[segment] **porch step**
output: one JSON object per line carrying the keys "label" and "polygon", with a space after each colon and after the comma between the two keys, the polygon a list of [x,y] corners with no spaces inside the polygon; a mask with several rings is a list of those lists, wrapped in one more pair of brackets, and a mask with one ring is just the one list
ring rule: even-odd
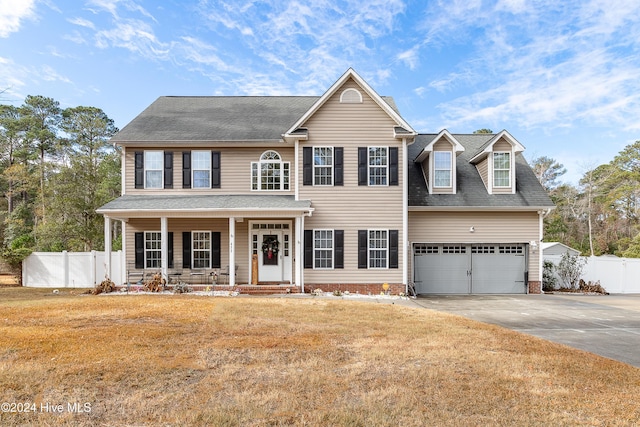
{"label": "porch step", "polygon": [[[293,293],[300,293],[299,287],[289,284],[280,284],[258,285],[237,285],[233,288],[241,294],[256,295],[288,294]],[[229,286],[217,285],[213,289],[217,291],[219,290],[223,291],[233,289]]]}
{"label": "porch step", "polygon": [[[264,295],[300,293],[300,288],[294,285],[288,284],[255,285],[243,284],[234,286],[224,285],[209,285],[196,284],[192,285],[188,285],[192,290],[200,292],[205,291],[235,291],[240,294],[249,295]],[[174,286],[168,285],[167,290],[171,291]],[[126,286],[120,286],[116,289],[126,289]]]}

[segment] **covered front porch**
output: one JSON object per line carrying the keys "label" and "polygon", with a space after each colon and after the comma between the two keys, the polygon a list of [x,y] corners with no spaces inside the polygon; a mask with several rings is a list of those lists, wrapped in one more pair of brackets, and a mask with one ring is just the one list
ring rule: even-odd
{"label": "covered front porch", "polygon": [[[126,261],[126,277],[120,285],[130,285],[143,282],[158,273],[169,287],[182,282],[200,288],[230,288],[242,286],[246,293],[257,292],[269,286],[289,292],[304,292],[303,249],[304,220],[313,213],[310,201],[297,201],[291,196],[122,196],[97,210],[105,217],[105,251],[110,254],[113,221],[122,221],[124,257]],[[107,256],[105,268],[110,278],[112,260]]]}

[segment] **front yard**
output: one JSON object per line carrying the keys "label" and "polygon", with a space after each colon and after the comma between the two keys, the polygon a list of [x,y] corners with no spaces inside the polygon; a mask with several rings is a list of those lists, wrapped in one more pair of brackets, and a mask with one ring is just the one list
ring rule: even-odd
{"label": "front yard", "polygon": [[0,425],[162,425],[253,426],[301,425],[313,426],[534,425],[632,425],[640,423],[640,409],[636,398],[640,393],[640,369],[504,329],[429,310],[369,302],[305,298],[208,297],[189,295],[82,295],[62,289],[58,295],[44,289],[0,288]]}

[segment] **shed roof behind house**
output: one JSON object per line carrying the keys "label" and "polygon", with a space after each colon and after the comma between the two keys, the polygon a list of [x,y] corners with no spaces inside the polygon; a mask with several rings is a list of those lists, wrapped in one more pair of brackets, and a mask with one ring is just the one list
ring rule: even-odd
{"label": "shed roof behind house", "polygon": [[[319,98],[318,96],[162,96],[155,101],[114,136],[111,141],[117,143],[129,142],[230,141],[276,141],[282,139],[282,135],[301,117],[310,109]],[[396,105],[391,97],[382,97],[393,109],[397,111]]]}
{"label": "shed roof behind house", "polygon": [[430,194],[427,187],[421,165],[413,161],[432,140],[437,137],[437,134],[419,134],[416,138],[415,143],[409,146],[409,207],[432,207],[437,208],[460,207],[489,208],[551,208],[555,206],[520,152],[516,156],[516,194],[489,194],[475,165],[468,163],[470,159],[487,146],[485,145],[496,135],[492,134],[452,134],[465,149],[457,158],[457,185],[456,194]]}

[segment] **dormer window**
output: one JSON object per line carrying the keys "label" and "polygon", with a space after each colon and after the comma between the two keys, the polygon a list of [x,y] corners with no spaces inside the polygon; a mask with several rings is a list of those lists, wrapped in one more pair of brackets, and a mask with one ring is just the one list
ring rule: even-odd
{"label": "dormer window", "polygon": [[507,188],[511,186],[511,163],[510,159],[511,153],[507,152],[494,152],[493,157],[494,187],[505,187]]}
{"label": "dormer window", "polygon": [[363,101],[361,93],[358,90],[351,88],[347,89],[346,89],[341,93],[340,98],[340,103],[362,103]]}
{"label": "dormer window", "polygon": [[432,139],[414,160],[414,162],[421,164],[422,170],[428,190],[430,194],[456,194],[457,181],[456,178],[457,173],[456,168],[457,156],[466,150],[454,136],[445,129]]}
{"label": "dormer window", "polygon": [[434,151],[434,187],[441,188],[447,188],[451,187],[452,177],[452,153],[448,151]]}

